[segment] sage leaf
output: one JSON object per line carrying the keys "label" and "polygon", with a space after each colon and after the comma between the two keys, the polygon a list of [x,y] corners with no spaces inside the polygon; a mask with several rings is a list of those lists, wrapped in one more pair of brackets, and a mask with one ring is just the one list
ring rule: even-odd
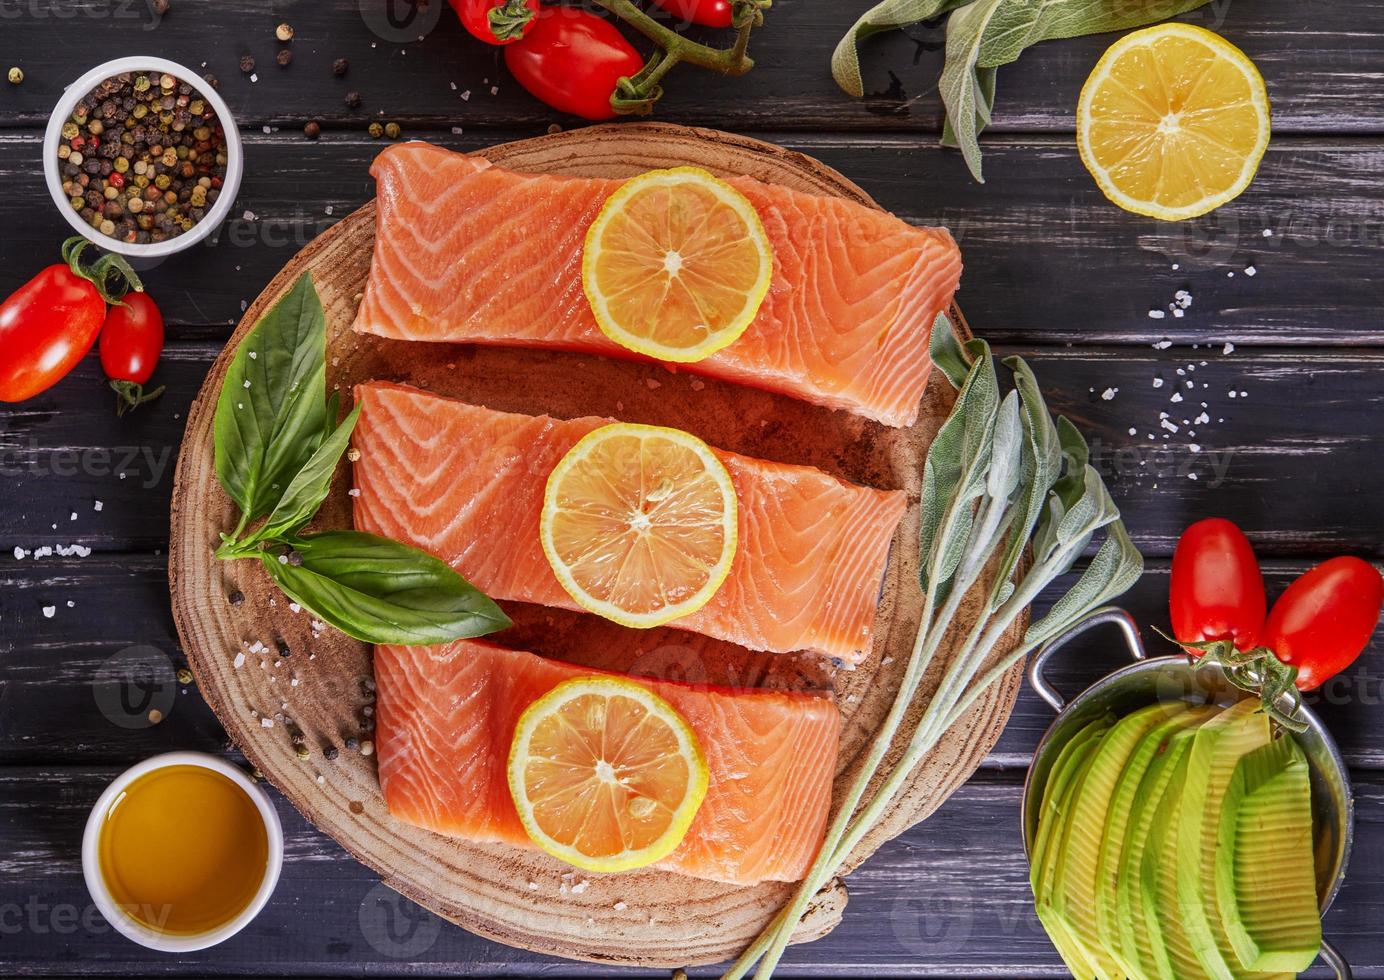
{"label": "sage leaf", "polygon": [[1024,643],[1029,646],[1038,645],[1064,632],[1086,617],[1094,609],[1121,595],[1137,581],[1143,570],[1143,558],[1133,544],[1122,522],[1117,520],[1108,525],[1105,540],[1075,585],[1054,604],[1043,618],[1031,624],[1025,634]]}
{"label": "sage leaf", "polygon": [[982,68],[993,68],[1013,62],[1027,48],[1039,42],[1122,30],[1164,20],[1204,5],[1210,0],[1121,0],[1113,3],[1108,0],[1005,0],[1001,8],[991,20],[986,31],[977,61]]}
{"label": "sage leaf", "polygon": [[866,11],[839,41],[831,60],[831,71],[838,85],[846,92],[855,97],[862,97],[864,93],[858,58],[858,46],[860,42],[875,34],[889,31],[931,19],[972,1],[970,0],[884,0]]}
{"label": "sage leaf", "polygon": [[956,11],[949,17],[946,30],[946,57],[939,85],[939,89],[956,142],[970,171],[977,182],[983,182],[980,151],[977,137],[982,125],[978,125],[982,118],[987,123],[989,112],[977,73],[977,65],[987,26],[1006,0],[976,0]]}
{"label": "sage leaf", "polygon": [[[983,131],[991,122],[996,89],[997,75],[997,68],[977,67],[975,71],[977,104],[975,129],[977,133]],[[944,117],[940,146],[950,148],[959,148],[958,138],[949,116]]]}
{"label": "sage leaf", "polygon": [[294,534],[314,516],[327,496],[337,464],[346,449],[362,408],[362,403],[357,403],[350,413],[331,433],[293,478],[264,525],[256,531],[254,540],[279,538]]}
{"label": "sage leaf", "polygon": [[263,565],[281,590],[318,618],[356,639],[377,644],[427,645],[486,634],[512,625],[498,606],[444,562],[421,551],[392,540],[362,532],[342,530],[304,536],[289,542],[302,562],[286,561],[271,552],[260,553]]}
{"label": "sage leaf", "polygon": [[945,313],[939,313],[934,322],[929,340],[929,354],[932,361],[944,374],[953,388],[959,390],[963,385],[971,369],[972,364],[956,335],[954,327]]}
{"label": "sage leaf", "polygon": [[263,317],[238,348],[230,363],[218,398],[214,420],[216,475],[225,490],[242,512],[242,526],[272,511],[295,473],[299,472],[321,443],[326,426],[325,387],[325,317],[309,274],[305,274],[282,300]]}

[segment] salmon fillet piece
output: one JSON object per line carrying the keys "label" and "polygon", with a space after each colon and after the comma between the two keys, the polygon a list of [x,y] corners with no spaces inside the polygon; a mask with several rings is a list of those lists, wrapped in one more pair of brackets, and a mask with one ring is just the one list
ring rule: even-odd
{"label": "salmon fillet piece", "polygon": [[[357,528],[413,544],[444,560],[493,598],[580,609],[553,574],[540,542],[540,519],[547,479],[559,461],[581,437],[612,420],[590,417],[567,421],[495,411],[398,385],[373,382],[356,386],[355,397],[363,407],[352,439],[361,456],[354,464],[354,521]],[[880,589],[892,536],[907,506],[905,493],[852,486],[811,467],[773,463],[715,450],[731,476],[738,496],[738,549],[726,580],[705,607],[669,625],[733,642],[749,649],[777,652],[810,650],[855,664],[869,655]]]}
{"label": "salmon fillet piece", "polygon": [[[379,646],[375,652],[378,763],[382,793],[392,815],[411,824],[466,840],[534,847],[519,821],[507,782],[507,757],[519,715],[531,704],[565,679],[604,673],[477,641],[462,640],[431,647]],[[837,706],[827,698],[795,693],[732,689],[639,680],[679,711],[696,734],[709,767],[709,791],[684,841],[658,867],[696,877],[739,884],[802,879],[820,847],[830,807],[840,722]]]}
{"label": "salmon fillet piece", "polygon": [[[581,259],[586,231],[620,181],[514,173],[471,156],[412,141],[385,149],[370,168],[377,181],[377,224],[372,266],[354,329],[388,338],[556,348],[642,359],[605,337],[595,322],[581,284]],[[739,176],[728,181],[754,204],[775,252],[772,287],[754,321],[734,344],[684,369],[855,413],[895,427],[914,423],[930,370],[929,335],[935,317],[949,307],[961,274],[960,252],[946,229],[914,227],[887,213],[842,199],[813,195]]]}

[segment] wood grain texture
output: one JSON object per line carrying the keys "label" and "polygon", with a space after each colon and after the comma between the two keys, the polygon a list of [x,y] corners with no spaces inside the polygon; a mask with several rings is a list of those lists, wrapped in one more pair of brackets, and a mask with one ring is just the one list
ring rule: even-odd
{"label": "wood grain texture", "polygon": [[[774,882],[742,889],[652,870],[593,879],[589,891],[561,902],[537,895],[527,884],[567,869],[544,854],[445,838],[392,819],[378,791],[373,759],[345,752],[327,780],[295,757],[285,729],[295,724],[314,746],[332,744],[357,725],[361,680],[370,676],[369,647],[328,630],[319,633],[306,610],[296,615],[254,562],[218,563],[210,556],[219,531],[235,524],[234,507],[214,479],[211,418],[230,357],[251,327],[304,273],[311,272],[328,318],[328,386],[348,400],[352,385],[371,378],[398,380],[501,410],[574,417],[593,414],[690,429],[709,443],[752,456],[811,463],[854,482],[907,491],[913,502],[894,539],[869,661],[834,678],[843,721],[836,793],[844,794],[893,699],[909,656],[921,608],[916,543],[923,457],[953,398],[940,374],[929,383],[918,425],[901,431],[732,384],[691,382],[660,367],[589,356],[498,348],[410,344],[357,335],[349,330],[370,263],[374,212],[368,204],[296,256],[251,306],[191,406],[172,497],[170,583],[175,623],[200,688],[236,743],[300,811],[405,895],[475,932],[535,951],[597,961],[660,966],[715,962],[745,946],[782,904],[792,887]],[[619,177],[674,165],[695,165],[723,175],[742,174],[804,190],[872,203],[859,188],[818,162],[757,141],[710,131],[650,124],[600,128],[494,147],[483,152],[498,164],[524,171]],[[731,663],[669,629],[644,633],[594,629],[545,611],[521,637],[543,640],[537,651],[594,666],[725,683],[743,683],[745,662]],[[852,865],[932,811],[974,771],[999,734],[1017,691],[1017,667],[944,736],[852,858]],[[839,884],[825,889],[798,934],[803,941],[818,938],[838,922],[846,894]],[[922,689],[935,690],[954,645],[961,643],[977,609],[964,606]],[[347,490],[341,479],[318,519],[324,526],[350,525]],[[1000,658],[1024,627],[1018,623],[993,654]],[[612,908],[617,900],[649,912],[633,917]],[[285,659],[273,652],[279,637],[296,653]],[[239,608],[226,601],[233,589],[246,596]],[[618,645],[633,650],[612,662],[609,652]],[[903,752],[906,736],[890,750],[890,760]],[[906,734],[927,700],[920,696]]]}
{"label": "wood grain texture", "polygon": [[[76,32],[99,33],[108,57],[152,51],[220,78],[221,91],[244,127],[278,125],[298,131],[309,117],[360,131],[381,113],[410,127],[530,127],[529,136],[550,124],[580,122],[542,106],[511,81],[496,50],[470,38],[442,3],[424,4],[417,19],[399,2],[396,29],[383,22],[385,4],[346,0],[278,0],[270,14],[260,0],[175,1],[167,17],[155,17],[149,0],[28,0],[5,7],[3,48],[26,67],[26,83],[0,101],[0,125],[41,125],[62,87],[103,54],[86,51],[77,65],[67,40]],[[742,79],[682,66],[672,74],[657,119],[745,131],[781,130],[892,131],[934,138],[942,125],[937,83],[942,63],[942,31],[926,26],[873,38],[862,51],[866,99],[852,99],[837,87],[827,71],[832,48],[867,4],[808,0],[776,0],[765,27],[751,42],[756,67]],[[1384,100],[1375,71],[1384,58],[1384,31],[1371,0],[1303,4],[1297,0],[1216,1],[1179,19],[1220,31],[1254,59],[1268,80],[1278,132],[1383,132]],[[994,131],[1069,132],[1080,85],[1112,39],[1098,36],[1036,46],[1000,72]],[[281,18],[296,27],[291,67],[276,67],[273,27]],[[247,54],[256,58],[257,81],[238,70],[239,59]],[[346,77],[332,77],[330,65],[341,56],[352,65]],[[343,103],[349,89],[362,93],[363,107],[351,112]],[[698,38],[724,44],[723,34],[693,31]]]}

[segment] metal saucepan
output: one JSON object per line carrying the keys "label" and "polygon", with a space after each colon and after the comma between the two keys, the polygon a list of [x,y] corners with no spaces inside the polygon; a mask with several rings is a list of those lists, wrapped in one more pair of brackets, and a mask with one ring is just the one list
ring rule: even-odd
{"label": "metal saucepan", "polygon": [[[1123,609],[1112,607],[1098,611],[1072,629],[1048,642],[1035,656],[1028,667],[1028,682],[1057,713],[1038,745],[1025,782],[1022,802],[1023,836],[1026,855],[1030,852],[1044,787],[1057,754],[1071,736],[1094,719],[1110,711],[1120,715],[1161,700],[1178,699],[1199,703],[1230,704],[1248,696],[1229,682],[1217,664],[1195,667],[1187,655],[1147,658],[1136,621]],[[1353,798],[1348,771],[1330,734],[1312,711],[1304,705],[1297,710],[1309,726],[1306,732],[1295,734],[1310,764],[1317,887],[1321,911],[1325,914],[1342,884],[1353,843]],[[1099,625],[1113,625],[1120,629],[1134,663],[1105,676],[1068,703],[1045,679],[1044,668],[1055,653],[1074,638]],[[1347,961],[1333,946],[1323,941],[1320,957],[1343,980],[1353,977]],[[1287,693],[1281,706],[1286,712],[1292,706]]]}

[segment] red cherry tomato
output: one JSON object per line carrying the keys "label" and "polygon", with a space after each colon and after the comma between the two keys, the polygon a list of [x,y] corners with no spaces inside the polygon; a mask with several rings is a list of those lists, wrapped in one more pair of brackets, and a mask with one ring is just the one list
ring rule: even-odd
{"label": "red cherry tomato", "polygon": [[1299,669],[1295,684],[1301,690],[1312,690],[1349,666],[1360,655],[1375,630],[1384,601],[1384,579],[1372,565],[1355,557],[1336,557],[1314,567],[1295,580],[1276,601],[1264,627],[1263,641],[1282,661]]}
{"label": "red cherry tomato", "polygon": [[643,59],[611,23],[589,12],[572,7],[543,6],[523,42],[504,48],[506,65],[513,76],[529,93],[555,109],[593,120],[612,118],[615,114],[610,101],[619,79],[637,74],[643,66]]}
{"label": "red cherry tomato", "polygon": [[508,45],[522,39],[533,27],[539,8],[539,0],[448,0],[467,31],[480,40],[493,45]]}
{"label": "red cherry tomato", "polygon": [[693,23],[714,28],[729,28],[732,24],[733,12],[730,0],[654,0],[658,6],[677,16]]}
{"label": "red cherry tomato", "polygon": [[[1231,640],[1238,649],[1248,652],[1258,644],[1265,617],[1266,603],[1263,580],[1251,545],[1241,530],[1227,519],[1211,518],[1197,522],[1186,529],[1179,540],[1172,562],[1170,590],[1170,612],[1174,638],[1188,642]],[[1188,652],[1195,657],[1202,652],[1189,646]]]}
{"label": "red cherry tomato", "polygon": [[100,336],[100,357],[103,369],[117,395],[117,414],[158,397],[164,390],[162,386],[146,393],[142,387],[155,370],[164,342],[164,322],[158,307],[146,293],[130,293],[124,299],[122,304],[111,308]]}
{"label": "red cherry tomato", "polygon": [[44,391],[65,376],[90,349],[101,328],[106,309],[101,293],[93,282],[79,274],[69,264],[55,264],[45,268],[0,304],[0,401],[19,402]]}

